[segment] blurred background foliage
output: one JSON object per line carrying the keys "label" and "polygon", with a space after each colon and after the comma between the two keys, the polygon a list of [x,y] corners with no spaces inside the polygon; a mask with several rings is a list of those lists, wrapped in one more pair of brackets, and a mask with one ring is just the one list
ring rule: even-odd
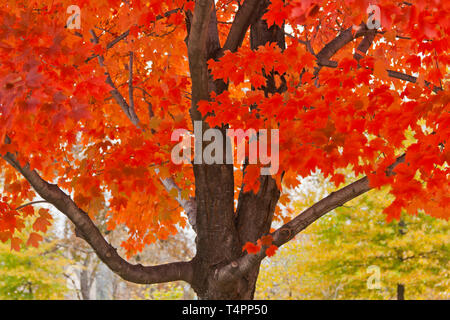
{"label": "blurred background foliage", "polygon": [[47,232],[43,242],[36,248],[25,244],[31,229],[31,226],[26,226],[18,236],[22,240],[21,251],[11,251],[11,246],[8,240],[4,243],[0,242],[0,300],[11,300],[36,299],[40,300],[47,299],[63,299],[66,292],[68,291],[66,278],[64,274],[65,268],[73,262],[65,257],[63,252],[58,246],[58,241],[54,236],[52,231]]}
{"label": "blurred background foliage", "polygon": [[[323,217],[310,226],[294,240],[282,247],[272,259],[264,261],[259,276],[255,298],[263,299],[450,299],[450,275],[449,271],[450,245],[450,225],[448,221],[433,218],[422,213],[415,216],[403,215],[399,221],[386,222],[386,217],[381,211],[393,200],[386,189],[372,191],[349,202]],[[334,185],[318,173],[302,180],[302,186],[291,192],[290,196],[295,198],[295,212],[301,212],[333,190]],[[368,285],[368,281],[372,283],[370,278],[374,273],[374,268],[379,270],[378,288]]]}

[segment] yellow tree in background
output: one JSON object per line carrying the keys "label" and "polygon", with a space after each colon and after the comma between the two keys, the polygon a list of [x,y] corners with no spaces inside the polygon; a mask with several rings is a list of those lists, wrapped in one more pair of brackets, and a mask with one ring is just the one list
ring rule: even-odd
{"label": "yellow tree in background", "polygon": [[71,263],[68,259],[64,258],[63,253],[59,247],[58,242],[51,230],[42,235],[42,241],[37,248],[26,242],[32,231],[31,225],[26,223],[24,229],[18,234],[18,238],[22,240],[19,251],[11,249],[10,240],[0,244],[0,300],[32,300],[63,299],[64,295],[67,291],[67,281],[64,274],[64,268]]}
{"label": "yellow tree in background", "polygon": [[[269,299],[444,299],[450,298],[450,283],[449,262],[450,252],[449,223],[420,213],[416,216],[402,215],[400,220],[386,222],[386,215],[381,212],[392,200],[386,189],[374,190],[338,208],[309,227],[303,235],[279,250],[274,258],[263,265],[257,285],[256,298]],[[301,212],[332,189],[330,182],[318,174],[302,180],[302,185],[290,195],[295,199],[295,211]]]}

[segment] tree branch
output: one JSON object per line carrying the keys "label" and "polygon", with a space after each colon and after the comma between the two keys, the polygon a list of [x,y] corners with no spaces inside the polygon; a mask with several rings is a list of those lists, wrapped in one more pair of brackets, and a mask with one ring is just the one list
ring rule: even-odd
{"label": "tree branch", "polygon": [[[164,179],[160,178],[160,180],[168,193],[170,194],[171,190],[173,189],[177,190],[177,197],[175,198],[180,205],[185,211],[188,217],[189,222],[194,230],[196,232],[196,216],[197,206],[195,200],[195,198],[191,197],[188,199],[184,199],[181,194],[182,190],[174,181],[172,178],[168,178]],[[156,168],[156,173],[160,172]]]}
{"label": "tree branch", "polygon": [[16,208],[15,209],[15,210],[19,210],[27,206],[36,204],[41,203],[49,203],[48,201],[44,200],[37,200],[39,201],[34,201],[27,203],[24,204],[19,206]]}
{"label": "tree branch", "polygon": [[[133,56],[134,56],[132,51],[130,51],[129,54],[130,55],[129,60],[129,84],[128,82],[129,88],[129,112],[132,119],[131,121],[135,124],[139,124],[139,119],[138,118],[135,112],[134,104],[133,89]],[[139,125],[135,126],[139,127]]]}
{"label": "tree branch", "polygon": [[255,19],[255,11],[257,11],[258,5],[264,1],[256,0],[245,0],[243,4],[240,7],[237,12],[222,50],[222,52],[228,50],[234,52],[241,46],[244,39],[246,33],[253,19]]}
{"label": "tree branch", "polygon": [[7,153],[3,157],[8,163],[19,171],[41,197],[53,205],[73,222],[76,228],[77,234],[83,238],[93,248],[100,259],[114,272],[120,276],[125,280],[137,283],[145,284],[160,283],[181,280],[190,282],[192,278],[192,266],[190,262],[179,262],[166,264],[155,266],[143,266],[139,264],[131,264],[118,255],[117,250],[108,243],[90,218],[87,213],[80,209],[69,196],[62,191],[56,184],[51,184],[42,179],[36,171],[30,169],[28,164],[22,167],[13,154]]}
{"label": "tree branch", "polygon": [[[386,70],[388,74],[390,77],[402,80],[411,82],[412,83],[416,83],[417,79],[417,77],[392,70]],[[425,81],[425,85],[429,88],[436,93],[443,90],[442,88],[434,85],[428,81]]]}
{"label": "tree branch", "polygon": [[[125,99],[122,95],[118,90],[113,81],[109,73],[106,69],[104,62],[104,57],[99,54],[98,59],[100,66],[104,67],[106,71],[105,72],[106,77],[107,75],[106,83],[110,85],[112,89],[110,92],[113,97],[118,104],[130,120],[135,126],[139,128],[139,120],[134,112],[132,113],[128,104]],[[98,44],[99,40],[94,31],[91,28],[90,32],[93,38],[92,39],[93,43]]]}
{"label": "tree branch", "polygon": [[[108,71],[104,72],[107,76],[106,82],[112,87],[111,93],[113,97],[119,105],[131,122],[138,128],[140,128],[140,121],[136,113],[135,114],[133,95],[133,87],[132,83],[133,73],[133,52],[130,51],[129,64],[129,98],[130,104],[128,104],[113,82],[110,75]],[[195,216],[195,212],[193,211],[196,207],[194,200],[191,200],[189,208],[189,213],[192,217]],[[97,44],[99,43],[98,38],[93,30],[90,30],[90,32],[93,37],[93,42]],[[98,56],[99,64],[103,67],[105,67],[104,60],[103,56]],[[167,16],[180,10],[177,10],[168,11]],[[171,183],[175,184],[172,179],[165,179],[168,180],[167,184],[171,180]],[[187,211],[185,207],[186,213],[188,213],[188,209]],[[180,201],[176,200],[181,204]]]}
{"label": "tree branch", "polygon": [[[131,30],[127,30],[118,36],[114,39],[107,43],[106,48],[107,50],[110,49],[123,39],[127,38]],[[161,20],[161,19],[169,17],[169,16],[182,10],[182,8],[178,8],[168,11],[162,15],[160,15],[156,16],[155,21]],[[86,59],[86,63],[93,59],[99,56],[95,54]]]}
{"label": "tree branch", "polygon": [[372,44],[375,38],[376,32],[375,28],[374,30],[369,30],[360,43],[357,48],[354,54],[354,58],[359,62],[359,60],[364,56],[361,54],[366,54],[366,53]]}
{"label": "tree branch", "polygon": [[[337,191],[332,193],[298,215],[293,219],[275,231],[271,234],[274,240],[273,244],[279,247],[294,238],[294,236],[318,219],[327,213],[364,193],[372,189],[369,184],[368,178],[364,177]],[[218,281],[224,283],[238,278],[246,274],[253,266],[261,261],[266,255],[265,251],[266,247],[264,247],[256,254],[247,254],[227,265],[217,270],[216,275]],[[395,174],[393,170],[399,164],[405,161],[405,153],[386,169],[386,175],[390,176]]]}
{"label": "tree branch", "polygon": [[[366,53],[370,47],[374,40],[375,36],[378,32],[374,29],[369,29],[363,23],[353,36],[351,27],[342,32],[334,39],[327,44],[317,55],[317,62],[318,66],[313,74],[317,76],[323,66],[328,67],[337,68],[338,62],[329,60],[336,52],[350,42],[358,37],[364,36],[363,40],[359,44],[353,57],[358,61],[363,57],[360,53]],[[387,69],[386,71],[390,77],[414,83],[416,83],[418,77]],[[442,88],[434,85],[427,81],[425,81],[425,85],[436,93],[443,90]]]}
{"label": "tree branch", "polygon": [[337,37],[332,40],[327,44],[318,52],[316,56],[317,58],[317,62],[319,66],[326,66],[330,64],[330,59],[336,52],[356,38],[364,36],[372,31],[366,27],[365,24],[361,24],[354,35],[351,27],[341,32]]}
{"label": "tree branch", "polygon": [[[277,202],[280,196],[280,191],[274,178],[269,175],[262,175],[259,177],[260,187],[257,193],[251,192],[244,192],[245,188],[241,187],[238,198],[238,202],[236,210],[236,227],[238,231],[240,243],[243,245],[247,242],[254,242],[263,235],[269,232]],[[252,22],[250,32],[250,45],[252,50],[256,50],[258,47],[267,43],[275,43],[283,52],[286,48],[284,27],[273,26],[269,28],[266,22],[262,19],[262,15],[266,8],[268,2],[264,2],[262,7],[258,8],[260,12],[256,16],[257,18]],[[265,75],[266,83],[263,89],[265,94],[282,93],[286,90],[285,79],[281,75],[282,85],[276,86],[274,79],[274,73],[271,72]],[[243,176],[245,177],[247,173],[247,165],[243,166]],[[257,270],[252,271],[257,275]]]}
{"label": "tree branch", "polygon": [[192,96],[190,113],[192,121],[198,120],[202,120],[202,116],[197,107],[197,103],[201,100],[208,100],[209,96],[208,83],[207,52],[207,42],[209,31],[209,22],[211,17],[211,13],[214,7],[214,0],[197,0],[195,6],[194,12],[189,30],[188,47],[189,66],[192,83]]}

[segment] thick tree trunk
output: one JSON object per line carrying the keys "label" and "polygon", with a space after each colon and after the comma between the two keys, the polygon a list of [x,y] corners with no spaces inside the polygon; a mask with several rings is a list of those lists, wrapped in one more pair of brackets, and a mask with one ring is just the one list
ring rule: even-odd
{"label": "thick tree trunk", "polygon": [[[194,277],[192,285],[200,299],[253,299],[260,263],[255,264],[246,275],[224,284],[217,280],[217,270],[243,256],[242,247],[247,241],[255,243],[262,235],[269,233],[274,211],[279,198],[280,192],[274,179],[270,176],[260,176],[260,189],[256,195],[252,192],[244,193],[241,187],[236,212],[234,210],[234,186],[233,165],[194,165],[194,170],[196,185],[197,218],[196,222],[197,232],[197,254],[194,260]],[[261,4],[251,25],[250,36],[252,49],[256,50],[260,46],[270,42],[277,43],[281,49],[285,49],[284,34],[284,29],[276,26],[268,28],[266,22],[260,19],[269,2]],[[284,84],[279,88],[275,87],[274,75],[270,70],[266,70],[267,85],[264,89],[266,94],[285,91]],[[225,88],[223,84],[217,83],[213,86],[217,94]]]}
{"label": "thick tree trunk", "polygon": [[[242,248],[247,241],[255,242],[263,235],[269,232],[274,210],[280,194],[275,182],[271,177],[261,177],[261,186],[258,194],[248,193],[241,193],[239,200],[240,204],[234,214],[232,193],[230,191],[234,187],[230,176],[227,184],[217,184],[215,179],[204,181],[203,185],[205,189],[209,185],[208,192],[203,193],[208,197],[198,202],[197,215],[197,256],[193,259],[194,267],[194,277],[192,285],[200,299],[253,299],[260,265],[255,265],[247,275],[224,284],[217,280],[217,269],[235,261],[243,255]],[[218,165],[215,170],[211,170],[213,166],[206,166],[195,169],[199,176],[205,176],[212,173],[229,175],[228,169]],[[196,193],[197,198],[203,195],[200,188]],[[224,217],[232,214],[232,219],[224,219]]]}

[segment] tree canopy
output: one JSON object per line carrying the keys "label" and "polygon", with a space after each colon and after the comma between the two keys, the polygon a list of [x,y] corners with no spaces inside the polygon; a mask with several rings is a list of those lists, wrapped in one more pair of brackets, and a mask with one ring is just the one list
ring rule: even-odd
{"label": "tree canopy", "polygon": [[[389,220],[400,218],[402,210],[412,215],[420,211],[437,218],[449,218],[449,100],[446,88],[448,61],[449,2],[434,0],[401,1],[387,0],[290,1],[276,0],[196,0],[100,0],[96,1],[48,0],[4,0],[0,12],[0,169],[6,186],[0,204],[0,240],[11,240],[11,248],[18,249],[21,239],[15,234],[24,227],[23,218],[33,216],[35,230],[45,231],[51,220],[46,210],[16,209],[36,198],[51,203],[74,223],[78,237],[85,239],[112,270],[130,282],[150,283],[185,280],[204,298],[252,298],[261,260],[329,211],[374,188],[388,186],[394,200],[383,210]],[[259,172],[268,163],[199,163],[175,164],[170,158],[177,141],[172,141],[171,134],[182,127],[193,136],[195,120],[206,128],[279,131],[279,140],[270,146],[272,160],[276,159],[278,171],[264,176]],[[195,259],[148,267],[129,263],[107,242],[95,224],[95,217],[108,204],[108,228],[125,224],[129,238],[122,243],[129,257],[157,239],[165,239],[189,222],[197,233]],[[307,176],[318,168],[335,183],[335,191],[271,233],[271,222],[281,216],[280,205],[286,205],[289,199],[281,191],[298,184],[297,176]],[[350,168],[360,179],[344,187],[343,168]],[[202,151],[209,147],[208,141],[194,144]],[[413,135],[414,142],[406,144],[406,131]]]}

